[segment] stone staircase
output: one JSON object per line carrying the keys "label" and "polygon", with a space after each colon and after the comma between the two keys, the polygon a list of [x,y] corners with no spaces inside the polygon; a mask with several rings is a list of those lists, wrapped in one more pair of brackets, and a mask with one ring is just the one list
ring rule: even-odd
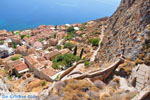
{"label": "stone staircase", "polygon": [[149,76],[150,71],[150,67],[146,65],[142,64],[141,64],[137,66],[136,67],[133,71],[131,76],[133,80],[134,78],[135,80],[135,88],[139,91],[143,90],[144,88],[150,85],[149,83],[150,79],[150,74]]}

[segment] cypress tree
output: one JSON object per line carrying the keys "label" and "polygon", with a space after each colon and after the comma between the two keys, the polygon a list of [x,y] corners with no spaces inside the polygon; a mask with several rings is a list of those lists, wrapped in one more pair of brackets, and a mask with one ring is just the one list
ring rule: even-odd
{"label": "cypress tree", "polygon": [[82,48],[80,55],[80,59],[82,59],[83,51],[84,53],[84,48]]}
{"label": "cypress tree", "polygon": [[74,49],[74,55],[77,55],[77,45]]}

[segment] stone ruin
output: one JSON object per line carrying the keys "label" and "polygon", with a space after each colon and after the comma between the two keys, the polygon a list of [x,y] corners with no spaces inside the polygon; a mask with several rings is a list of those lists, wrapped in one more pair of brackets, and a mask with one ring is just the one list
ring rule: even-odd
{"label": "stone ruin", "polygon": [[150,66],[148,66],[144,64],[140,64],[136,66],[132,71],[132,72],[131,76],[129,80],[132,85],[133,86],[140,92],[141,91],[145,88],[150,87]]}

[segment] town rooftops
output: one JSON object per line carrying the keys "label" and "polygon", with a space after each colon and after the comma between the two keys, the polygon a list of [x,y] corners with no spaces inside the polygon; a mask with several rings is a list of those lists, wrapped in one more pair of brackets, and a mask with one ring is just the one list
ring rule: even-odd
{"label": "town rooftops", "polygon": [[26,37],[25,37],[22,39],[26,42],[30,42],[30,39]]}
{"label": "town rooftops", "polygon": [[28,69],[29,70],[26,64],[25,63],[21,63],[15,66],[15,67],[18,72],[23,70]]}
{"label": "town rooftops", "polygon": [[46,59],[42,56],[38,57],[37,60],[41,62],[41,61],[45,61]]}
{"label": "town rooftops", "polygon": [[78,31],[77,30],[76,35],[81,35],[82,33],[82,31]]}
{"label": "town rooftops", "polygon": [[40,71],[42,72],[46,75],[48,76],[52,76],[57,73],[56,70],[51,67],[52,68],[45,68]]}
{"label": "town rooftops", "polygon": [[12,41],[15,41],[13,42],[19,43],[21,39],[22,38],[18,35],[15,35],[11,37]]}
{"label": "town rooftops", "polygon": [[33,45],[34,48],[37,49],[42,49],[43,47],[42,43],[38,41],[36,41]]}
{"label": "town rooftops", "polygon": [[28,55],[30,56],[26,56],[24,59],[29,63],[33,65],[33,64],[38,63],[38,60],[32,55]]}
{"label": "town rooftops", "polygon": [[29,48],[27,51],[27,55],[34,54],[36,52],[35,48]]}
{"label": "town rooftops", "polygon": [[23,62],[19,59],[20,60],[12,61],[7,62],[8,69],[12,69],[17,65],[22,63]]}
{"label": "town rooftops", "polygon": [[1,38],[0,36],[0,40],[6,40],[8,38],[3,36]]}
{"label": "town rooftops", "polygon": [[45,66],[40,63],[38,63],[34,65],[34,68],[39,69],[43,68]]}
{"label": "town rooftops", "polygon": [[49,45],[52,46],[56,46],[58,42],[58,40],[53,38],[52,37],[49,41]]}
{"label": "town rooftops", "polygon": [[21,55],[26,55],[27,50],[27,46],[25,45],[21,45],[23,46],[18,46],[16,49],[16,53],[23,54]]}
{"label": "town rooftops", "polygon": [[49,60],[44,60],[46,61],[41,61],[40,63],[46,66],[52,66],[52,62]]}
{"label": "town rooftops", "polygon": [[57,55],[62,54],[58,51],[51,51],[51,52],[44,55],[44,56],[47,60],[51,60],[55,58]]}

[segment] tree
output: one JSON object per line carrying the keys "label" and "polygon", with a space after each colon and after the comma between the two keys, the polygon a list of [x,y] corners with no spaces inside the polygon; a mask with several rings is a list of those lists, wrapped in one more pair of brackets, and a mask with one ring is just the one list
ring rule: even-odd
{"label": "tree", "polygon": [[65,43],[64,48],[68,48],[68,49],[72,50],[72,48],[76,45],[72,44],[74,43],[69,42]]}
{"label": "tree", "polygon": [[16,48],[17,46],[17,45],[14,41],[12,44],[13,48]]}
{"label": "tree", "polygon": [[27,35],[20,35],[21,39],[22,39]]}
{"label": "tree", "polygon": [[73,63],[80,60],[81,59],[77,56],[74,56],[71,52],[70,54],[60,55],[58,55],[54,60],[53,58],[53,63],[52,67],[55,69],[62,69],[62,67],[68,67],[72,66]]}
{"label": "tree", "polygon": [[77,55],[77,45],[74,49],[74,55]]}
{"label": "tree", "polygon": [[60,49],[61,51],[62,47],[61,45],[57,45],[56,47],[59,51]]}
{"label": "tree", "polygon": [[17,77],[20,78],[22,77],[22,74],[18,74]]}
{"label": "tree", "polygon": [[87,66],[91,63],[89,61],[85,60],[84,63],[85,66]]}
{"label": "tree", "polygon": [[66,35],[65,40],[70,40],[74,38],[75,37],[75,33],[73,32],[69,33],[67,33],[67,37]]}
{"label": "tree", "polygon": [[98,46],[99,44],[99,39],[97,38],[93,38],[95,39],[90,39],[89,41],[92,45],[93,46]]}
{"label": "tree", "polygon": [[74,27],[69,27],[67,30],[67,32],[74,32],[75,31]]}
{"label": "tree", "polygon": [[80,55],[80,59],[82,59],[83,51],[84,53],[84,48],[82,48]]}

